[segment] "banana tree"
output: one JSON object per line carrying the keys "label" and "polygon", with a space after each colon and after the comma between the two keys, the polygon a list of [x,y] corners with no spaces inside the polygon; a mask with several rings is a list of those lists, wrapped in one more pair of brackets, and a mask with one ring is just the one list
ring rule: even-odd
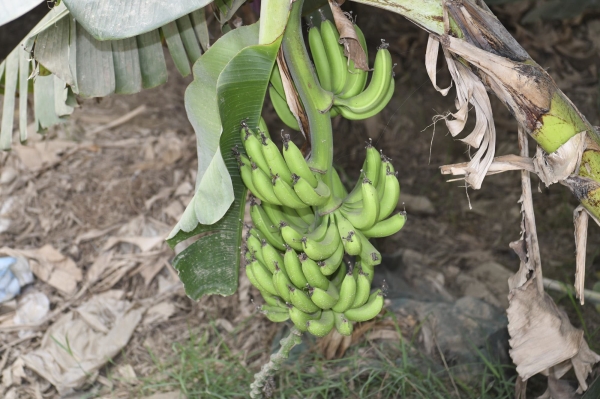
{"label": "banana tree", "polygon": [[[76,98],[134,93],[166,82],[166,65],[162,48],[163,39],[179,72],[184,76],[193,72],[194,80],[185,92],[185,107],[197,137],[198,167],[195,194],[166,241],[172,246],[197,235],[198,239],[178,254],[173,261],[188,294],[193,299],[212,294],[232,295],[237,288],[241,259],[243,219],[248,188],[257,192],[243,178],[239,150],[246,148],[239,127],[262,132],[260,114],[267,91],[281,79],[282,96],[299,130],[304,133],[310,153],[306,164],[323,184],[340,194],[318,206],[317,216],[331,221],[326,226],[340,225],[338,216],[328,216],[342,206],[342,198],[357,196],[366,203],[373,178],[366,171],[364,179],[350,195],[337,182],[331,163],[332,148],[331,119],[345,105],[322,78],[317,60],[315,73],[301,36],[301,16],[324,6],[332,11],[349,64],[357,72],[364,59],[359,37],[334,1],[309,1],[262,0],[259,23],[230,30],[210,46],[206,14],[207,7],[214,11],[223,25],[244,2],[237,0],[187,0],[174,3],[163,0],[57,0],[54,7],[0,65],[0,84],[4,96],[0,136],[1,149],[10,150],[13,140],[14,110],[19,99],[19,140],[27,141],[27,96],[33,90],[35,123],[40,131],[62,121],[77,106]],[[583,272],[588,219],[600,221],[600,134],[559,89],[549,74],[514,40],[482,0],[354,0],[402,15],[430,34],[424,63],[435,88],[444,96],[451,88],[441,89],[436,84],[436,65],[440,46],[456,90],[457,110],[445,121],[453,137],[461,133],[466,123],[470,104],[476,111],[475,129],[461,141],[478,150],[468,163],[442,167],[442,173],[462,175],[469,186],[478,190],[486,174],[510,170],[522,170],[524,213],[521,238],[512,245],[521,258],[521,268],[510,281],[509,328],[513,359],[520,377],[518,395],[524,395],[525,381],[537,372],[559,379],[569,368],[574,368],[582,391],[587,389],[586,378],[600,357],[590,350],[581,332],[573,327],[543,290],[541,265],[527,175],[534,172],[547,184],[564,184],[582,204],[577,210],[577,294],[583,302]],[[495,157],[495,127],[487,92],[493,92],[508,108],[520,125],[521,154]],[[260,395],[260,387],[297,341],[301,331],[295,329],[278,354],[260,374],[252,388],[252,397]],[[0,23],[6,23],[40,1],[20,2],[17,8],[5,0],[0,3]],[[526,133],[538,143],[536,155],[531,159],[526,150]],[[360,258],[364,268],[378,256],[375,249]],[[366,226],[351,231],[358,236],[373,227]],[[346,200],[348,220],[354,211]],[[344,244],[354,241],[349,233]],[[267,137],[258,135],[266,146]]]}

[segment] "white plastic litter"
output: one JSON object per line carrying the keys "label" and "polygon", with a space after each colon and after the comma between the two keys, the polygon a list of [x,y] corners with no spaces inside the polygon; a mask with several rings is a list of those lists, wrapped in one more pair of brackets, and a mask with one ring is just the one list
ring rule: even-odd
{"label": "white plastic litter", "polygon": [[26,259],[18,257],[0,257],[0,303],[8,301],[20,294],[22,287],[29,283],[33,282],[33,275]]}

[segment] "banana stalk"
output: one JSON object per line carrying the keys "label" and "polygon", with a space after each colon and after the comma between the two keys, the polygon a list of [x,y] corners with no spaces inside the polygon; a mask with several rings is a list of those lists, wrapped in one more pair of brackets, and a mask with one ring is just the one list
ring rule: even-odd
{"label": "banana stalk", "polygon": [[332,93],[325,91],[319,84],[313,67],[309,60],[302,33],[301,23],[303,0],[296,0],[292,6],[288,24],[283,39],[282,45],[286,62],[304,108],[308,120],[311,149],[311,154],[307,162],[309,166],[314,172],[324,174],[331,168],[333,156],[333,142],[331,120],[329,112],[333,99]]}

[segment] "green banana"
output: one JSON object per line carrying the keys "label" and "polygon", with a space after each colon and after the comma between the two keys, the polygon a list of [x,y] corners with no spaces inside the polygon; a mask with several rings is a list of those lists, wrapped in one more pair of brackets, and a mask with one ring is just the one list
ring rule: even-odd
{"label": "green banana", "polygon": [[347,99],[338,97],[334,97],[334,104],[340,109],[340,113],[344,116],[344,109],[347,109],[353,113],[358,114],[365,114],[370,112],[377,107],[386,96],[390,85],[393,81],[392,68],[392,61],[390,51],[382,46],[378,50],[374,64],[372,77],[368,87],[358,95]]}
{"label": "green banana", "polygon": [[356,231],[356,235],[361,241],[361,245],[362,247],[360,257],[362,264],[371,266],[375,266],[381,264],[381,254],[364,235],[361,231]]}
{"label": "green banana", "polygon": [[290,286],[290,302],[297,308],[302,311],[306,313],[312,313],[316,312],[321,309],[312,302],[309,296],[301,289]]}
{"label": "green banana", "polygon": [[307,222],[300,214],[308,214],[313,215],[314,211],[310,207],[299,209],[293,209],[284,205],[281,208],[284,217],[288,219],[291,224],[302,230],[308,230],[311,223]]}
{"label": "green banana", "polygon": [[275,91],[282,97],[285,98],[285,93],[283,83],[280,72],[277,62],[276,61],[272,70],[270,78],[270,82]]}
{"label": "green banana", "polygon": [[251,162],[248,158],[243,155],[238,155],[237,158],[238,166],[240,170],[240,174],[243,182],[245,186],[249,189],[252,194],[263,201],[265,201],[264,198],[258,192],[252,181],[252,173]]}
{"label": "green banana", "polygon": [[250,215],[254,225],[265,239],[276,248],[281,251],[285,250],[285,245],[279,229],[275,226],[271,225],[271,221],[260,205],[251,203],[250,210]]}
{"label": "green banana", "polygon": [[261,205],[266,214],[267,214],[273,225],[278,226],[283,222],[295,226],[299,231],[306,232],[308,228],[308,224],[301,219],[292,209],[285,206],[279,206],[265,202],[264,201]]}
{"label": "green banana", "polygon": [[398,179],[395,173],[386,172],[385,178],[385,184],[384,195],[381,199],[380,206],[380,210],[378,218],[378,222],[388,217],[396,208],[399,200],[400,192],[400,188]]}
{"label": "green banana", "polygon": [[355,308],[360,307],[368,301],[370,292],[371,284],[368,275],[364,273],[360,268],[356,280],[356,287],[355,296],[354,300],[350,306],[350,308]]}
{"label": "green banana", "polygon": [[331,171],[332,175],[332,185],[331,190],[334,196],[338,197],[339,198],[345,198],[348,194],[348,193],[342,182],[336,169],[332,167]]}
{"label": "green banana", "polygon": [[309,45],[316,71],[318,77],[319,83],[324,90],[331,91],[332,79],[332,75],[326,52],[319,29],[319,28],[313,26],[309,29],[308,38]]}
{"label": "green banana", "polygon": [[365,263],[366,264],[360,264],[360,268],[364,274],[366,274],[368,277],[370,284],[372,284],[374,277],[374,266],[370,265]]}
{"label": "green banana", "polygon": [[327,56],[327,60],[330,66],[331,74],[331,90],[334,94],[338,94],[342,92],[345,86],[348,75],[348,70],[346,58],[344,56],[342,47],[339,43],[339,34],[334,24],[328,20],[324,20],[321,24],[320,31],[323,43]]}
{"label": "green banana", "polygon": [[289,313],[290,319],[294,324],[299,331],[306,332],[307,330],[307,322],[311,320],[319,319],[321,315],[321,311],[320,310],[313,313],[306,313],[292,305],[289,305]]}
{"label": "green banana", "polygon": [[337,223],[336,224],[345,250],[348,254],[353,256],[361,254],[361,242],[355,235],[355,229],[353,225],[337,210],[334,214]]}
{"label": "green banana", "polygon": [[393,166],[391,164],[390,159],[381,153],[380,158],[381,158],[380,167],[380,177],[376,185],[378,197],[381,201],[385,194],[385,185],[386,181],[385,177],[389,170],[393,170]]}
{"label": "green banana", "polygon": [[305,221],[308,225],[312,225],[314,222],[315,217],[315,213],[313,209],[309,207],[307,208],[299,209],[295,210],[300,218]]}
{"label": "green banana", "polygon": [[330,223],[324,238],[320,241],[315,241],[305,237],[306,238],[303,242],[304,246],[304,251],[308,257],[317,261],[326,259],[333,255],[341,241],[338,230],[335,223]]}
{"label": "green banana", "polygon": [[303,234],[296,228],[284,222],[280,224],[281,232],[282,237],[286,244],[292,248],[298,251],[302,251],[304,249],[303,244]]}
{"label": "green banana", "polygon": [[246,127],[242,129],[244,137],[242,141],[247,154],[249,158],[252,162],[256,163],[261,170],[267,174],[270,174],[269,167],[265,158],[262,151],[262,146],[258,138]]}
{"label": "green banana", "polygon": [[342,243],[340,243],[337,248],[333,255],[328,258],[317,263],[320,268],[321,273],[325,276],[329,276],[336,272],[343,260],[344,252],[344,247]]}
{"label": "green banana", "polygon": [[316,216],[313,224],[305,235],[308,238],[315,241],[320,241],[324,238],[328,228],[329,224],[329,215],[323,216]]}
{"label": "green banana", "polygon": [[261,305],[261,313],[265,314],[268,319],[273,322],[283,322],[289,320],[289,311],[285,309],[281,308],[277,306],[265,305]]}
{"label": "green banana", "polygon": [[310,169],[301,151],[291,139],[289,135],[285,134],[283,138],[283,156],[291,172],[305,179],[313,188],[317,187],[318,182],[312,171]]}
{"label": "green banana", "polygon": [[366,153],[365,166],[364,170],[366,178],[370,180],[374,186],[377,186],[378,182],[380,178],[381,165],[382,161],[380,152],[376,148],[372,146],[372,139],[369,138],[366,149]]}
{"label": "green banana", "polygon": [[393,78],[392,78],[387,89],[385,94],[375,106],[374,108],[367,112],[357,113],[352,110],[345,107],[338,107],[340,114],[345,118],[349,120],[362,120],[367,119],[381,112],[389,102],[392,98],[394,93],[395,87],[395,82]]}
{"label": "green banana", "polygon": [[283,179],[279,175],[275,175],[272,180],[273,182],[273,190],[278,199],[282,202],[281,203],[293,209],[306,208],[307,206],[298,196],[292,187]]}
{"label": "green banana", "polygon": [[340,208],[340,211],[345,218],[357,229],[367,229],[373,226],[376,222],[379,215],[379,210],[380,204],[379,199],[377,196],[377,190],[368,178],[364,178],[361,186],[362,198],[362,207],[354,210],[345,204]]}
{"label": "green banana", "polygon": [[288,276],[291,281],[295,287],[300,288],[306,287],[308,285],[308,281],[304,275],[302,269],[302,265],[300,261],[296,252],[291,247],[287,247],[286,251],[284,255],[284,266]]}
{"label": "green banana", "polygon": [[350,309],[344,312],[344,316],[351,321],[361,322],[369,320],[377,316],[383,307],[384,301],[383,293],[379,289],[370,295],[368,300],[363,306],[355,308]]}
{"label": "green banana", "polygon": [[398,213],[388,218],[377,223],[369,229],[361,231],[367,238],[380,237],[385,237],[390,236],[396,233],[401,230],[404,225],[406,221],[406,212],[398,212]]}
{"label": "green banana", "polygon": [[282,179],[288,183],[292,184],[292,175],[279,149],[275,143],[270,139],[262,134],[261,138],[262,142],[262,148],[264,156],[268,164],[273,175],[279,175]]}
{"label": "green banana", "polygon": [[328,186],[321,180],[319,180],[317,185],[314,189],[310,184],[310,183],[298,175],[292,175],[294,189],[299,198],[306,204],[312,206],[320,206],[326,204],[331,195],[331,192]]}
{"label": "green banana", "polygon": [[352,306],[356,297],[357,283],[353,275],[352,271],[348,272],[350,273],[346,273],[339,290],[339,300],[332,309],[336,312],[342,313],[348,309]]}
{"label": "green banana", "polygon": [[352,272],[352,268],[348,269],[346,265],[346,263],[342,262],[340,266],[334,275],[330,282],[330,284],[334,284],[338,289],[339,290],[347,272],[349,270]]}
{"label": "green banana", "polygon": [[275,194],[273,190],[272,182],[268,175],[263,171],[253,162],[251,163],[252,169],[251,175],[252,177],[252,182],[256,190],[255,195],[263,201],[263,197],[265,201],[277,205],[282,205],[280,201]]}
{"label": "green banana", "polygon": [[274,306],[287,309],[287,305],[283,302],[282,302],[280,297],[273,295],[270,294],[264,291],[261,291],[261,294],[267,305]]}
{"label": "green banana", "polygon": [[264,263],[264,259],[262,255],[262,244],[260,240],[255,236],[251,234],[248,234],[246,240],[246,245],[249,251],[255,258]]}
{"label": "green banana", "polygon": [[245,268],[246,274],[250,283],[260,291],[264,290],[254,275],[252,269],[251,263],[248,263]]}
{"label": "green banana", "polygon": [[259,119],[258,129],[259,133],[263,133],[265,135],[270,138],[270,134],[268,130],[268,128],[265,121],[261,116]]}
{"label": "green banana", "polygon": [[320,288],[324,290],[327,290],[330,284],[329,280],[322,274],[319,267],[316,262],[308,257],[304,252],[299,255],[299,259],[301,263],[302,271],[309,285],[311,286]]}
{"label": "green banana", "polygon": [[275,269],[276,269],[277,265],[283,265],[283,258],[277,249],[276,249],[266,241],[263,241],[262,249],[262,253],[264,261],[264,265],[268,268],[271,273],[274,273]]}
{"label": "green banana", "polygon": [[333,329],[334,325],[334,318],[333,311],[329,310],[324,310],[319,319],[311,320],[307,321],[307,330],[312,334],[318,337],[323,337],[329,333]]}
{"label": "green banana", "polygon": [[311,287],[309,291],[309,295],[312,301],[320,308],[324,310],[331,309],[338,301],[340,297],[339,293],[337,289],[333,284],[329,284],[329,286],[327,290],[322,289],[317,287]]}
{"label": "green banana", "polygon": [[342,335],[347,336],[351,336],[353,331],[353,324],[348,320],[346,318],[342,313],[338,313],[334,311],[335,323],[336,330]]}
{"label": "green banana", "polygon": [[261,291],[265,291],[270,294],[278,296],[279,295],[274,285],[273,284],[272,275],[268,269],[261,263],[257,260],[255,260],[247,267],[252,267],[251,272],[254,276],[256,282],[262,287]]}
{"label": "green banana", "polygon": [[[368,73],[363,70],[355,68],[354,60],[349,60],[348,66],[349,74],[344,89],[339,96],[343,98],[347,98],[355,96],[362,92],[366,85]],[[368,55],[366,43],[363,33],[357,25],[354,25],[359,41],[366,55],[366,59],[368,60]]]}
{"label": "green banana", "polygon": [[280,268],[279,264],[276,264],[275,269],[273,273],[273,283],[275,288],[279,294],[279,295],[284,301],[289,302],[290,300],[290,291],[288,287],[292,285],[292,283],[288,277],[284,269],[283,270],[284,264],[282,263]]}
{"label": "green banana", "polygon": [[269,93],[271,101],[276,112],[278,116],[285,125],[294,130],[299,131],[300,129],[298,122],[293,114],[290,109],[284,96],[279,94],[272,85],[269,89]]}

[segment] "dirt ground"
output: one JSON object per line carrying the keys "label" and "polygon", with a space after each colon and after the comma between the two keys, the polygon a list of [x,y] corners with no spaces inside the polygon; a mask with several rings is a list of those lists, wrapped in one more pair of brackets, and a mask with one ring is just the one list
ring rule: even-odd
{"label": "dirt ground", "polygon": [[[141,309],[127,344],[93,375],[87,375],[86,397],[144,397],[139,389],[146,377],[161,373],[156,360],[173,356],[173,345],[199,333],[211,336],[235,332],[228,341],[229,348],[241,355],[248,369],[257,371],[268,355],[277,327],[255,311],[256,293],[241,276],[239,293],[230,297],[209,297],[193,303],[185,295],[169,262],[175,254],[162,242],[193,195],[197,164],[194,132],[185,115],[183,94],[192,77],[181,78],[171,65],[168,84],[136,95],[86,100],[65,123],[41,136],[31,131],[28,146],[15,145],[13,152],[0,154],[0,247],[29,259],[38,278],[19,297],[42,292],[49,300],[49,312],[40,317],[43,324],[24,330],[15,326],[16,310],[22,303],[13,301],[0,307],[0,369],[2,373],[1,398],[56,398],[58,390],[17,359],[43,346],[47,327],[94,298],[106,298],[107,293],[123,307]],[[387,254],[409,250],[429,256],[432,269],[441,272],[445,288],[458,297],[465,295],[456,275],[468,275],[482,263],[493,261],[514,272],[520,261],[507,245],[520,235],[520,183],[518,171],[487,177],[481,190],[466,192],[462,182],[447,182],[438,166],[468,161],[467,146],[450,136],[443,122],[432,124],[432,117],[453,109],[453,91],[445,98],[434,90],[423,67],[427,35],[399,16],[353,4],[359,23],[373,49],[382,38],[390,43],[398,88],[389,106],[379,115],[362,123],[335,119],[335,164],[345,170],[349,186],[355,180],[363,160],[365,143],[369,138],[391,158],[399,175],[408,221],[401,233],[375,243]],[[528,2],[493,9],[510,31],[537,62],[549,71],[561,88],[594,125],[600,125],[598,66],[600,62],[600,20],[591,15],[576,20],[521,26],[518,22]],[[533,177],[534,201],[545,276],[571,285],[574,279],[574,249],[572,213],[578,202],[560,184],[546,188]],[[517,154],[516,124],[501,103],[492,97],[497,133],[496,155]],[[600,317],[593,304],[575,308],[566,295],[556,295],[557,304],[568,312],[573,324],[595,332],[600,326]],[[590,222],[586,276],[586,289],[600,280],[600,228]],[[268,103],[263,114],[273,132],[283,127]],[[442,68],[439,86],[449,83],[448,73]],[[116,326],[120,317],[113,315],[108,329]],[[39,260],[50,253],[54,258],[49,264]],[[111,128],[111,122],[123,117],[122,122]]]}

